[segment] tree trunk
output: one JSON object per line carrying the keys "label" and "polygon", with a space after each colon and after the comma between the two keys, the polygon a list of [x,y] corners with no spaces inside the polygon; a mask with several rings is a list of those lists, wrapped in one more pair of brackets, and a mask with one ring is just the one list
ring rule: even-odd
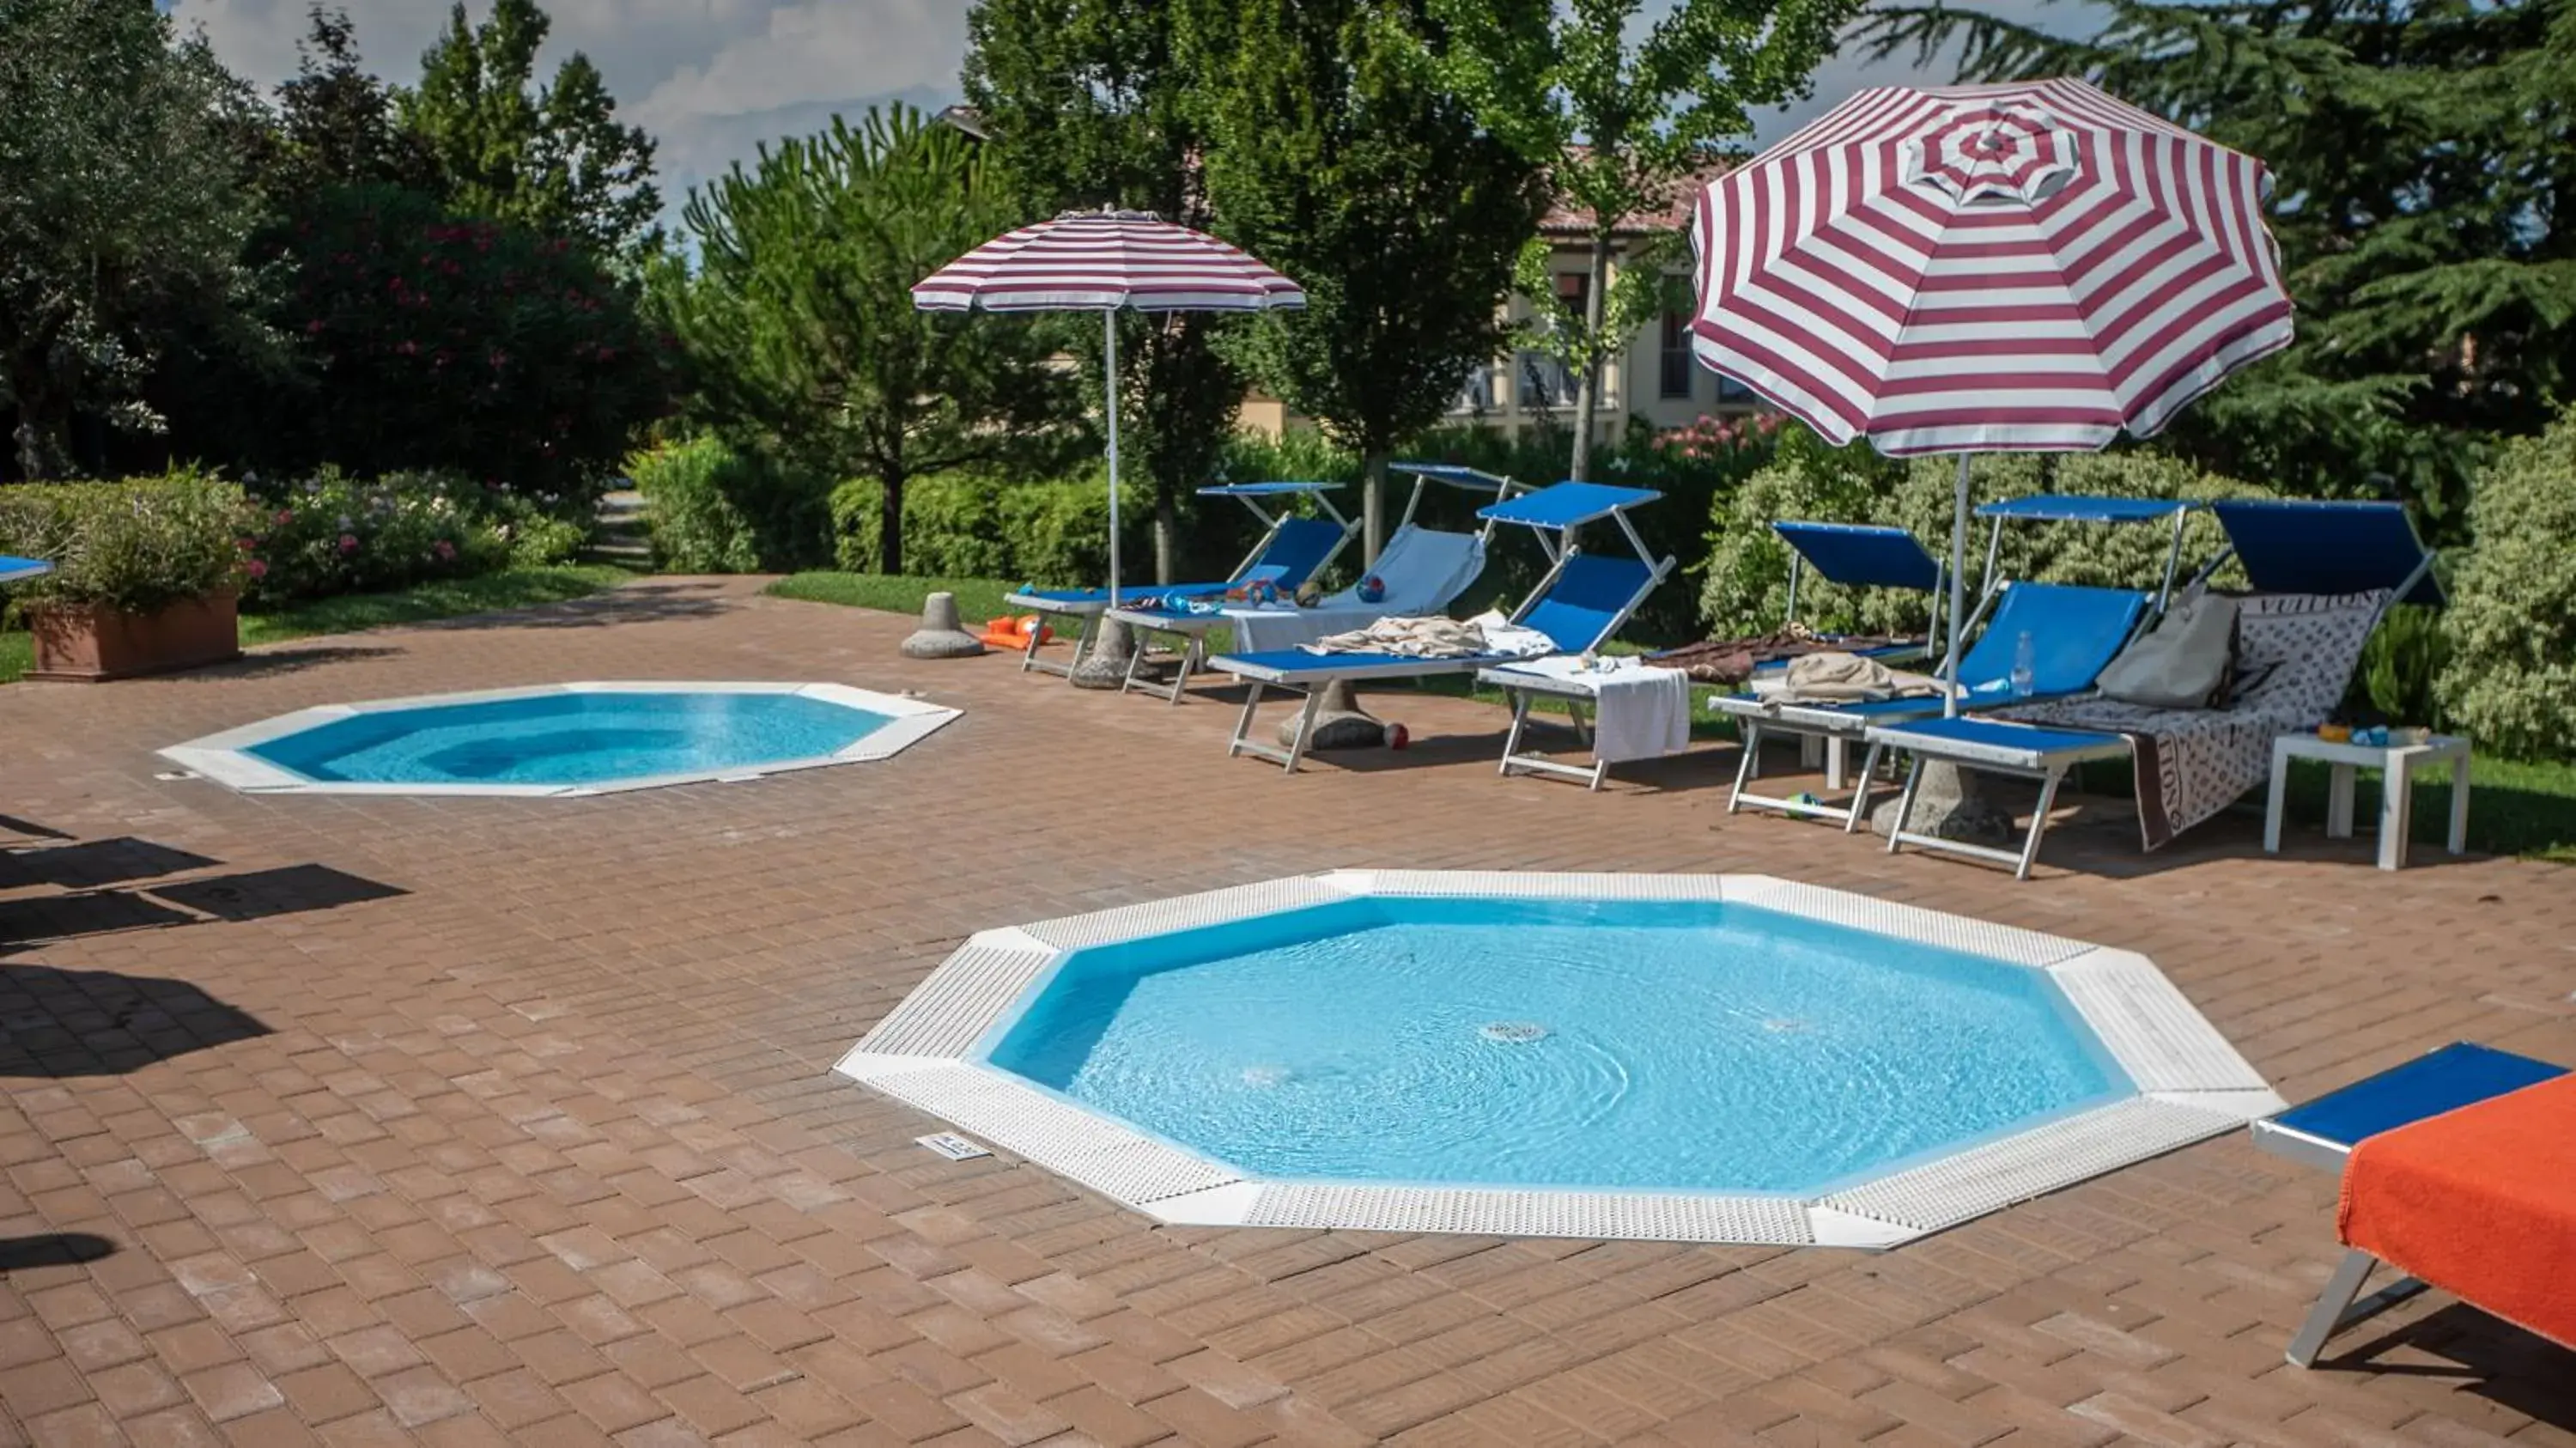
{"label": "tree trunk", "polygon": [[1155,579],[1157,585],[1169,585],[1176,580],[1175,554],[1178,525],[1176,504],[1170,487],[1157,483],[1153,527]]}
{"label": "tree trunk", "polygon": [[880,528],[878,563],[880,574],[899,577],[903,571],[903,527],[902,506],[906,477],[900,470],[881,473]]}
{"label": "tree trunk", "polygon": [[1385,541],[1383,502],[1389,458],[1383,449],[1374,449],[1365,454],[1362,505],[1363,566],[1374,569]]}
{"label": "tree trunk", "polygon": [[[1595,420],[1603,371],[1603,358],[1596,352],[1590,365],[1583,369],[1577,380],[1572,452],[1568,477],[1578,481],[1587,479],[1595,431]],[[1596,234],[1591,242],[1585,301],[1585,336],[1587,343],[1597,346],[1605,313],[1605,296],[1610,255],[1610,238],[1605,234]]]}
{"label": "tree trunk", "polygon": [[68,469],[63,411],[53,407],[52,389],[41,365],[14,367],[11,382],[11,393],[18,417],[12,441],[21,478],[31,482],[66,476]]}

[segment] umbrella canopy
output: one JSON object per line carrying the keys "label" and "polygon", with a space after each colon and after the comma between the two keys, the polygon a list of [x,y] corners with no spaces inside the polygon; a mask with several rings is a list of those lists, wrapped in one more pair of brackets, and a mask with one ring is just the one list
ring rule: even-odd
{"label": "umbrella canopy", "polygon": [[2073,79],[2007,85],[1867,89],[1703,192],[1694,225],[1699,303],[1692,344],[1704,364],[1751,387],[1838,444],[1863,436],[1885,453],[2101,449],[2121,430],[2146,437],[2229,372],[2291,342],[2291,308],[2260,213],[2272,183],[2264,166]]}
{"label": "umbrella canopy", "polygon": [[1946,659],[1955,670],[1963,615],[1970,452],[2099,450],[2121,432],[2151,436],[2203,390],[2292,340],[2291,306],[2261,213],[2272,183],[2261,162],[2206,140],[2075,79],[2003,85],[1867,89],[1702,191],[1693,225],[1698,301],[1691,342],[1703,364],[1746,385],[1838,445],[1862,437],[1886,454],[1959,453]]}
{"label": "umbrella canopy", "polygon": [[1066,213],[1053,220],[1014,230],[969,252],[912,287],[916,307],[924,310],[1099,311],[1104,314],[1107,444],[1110,478],[1110,604],[1116,607],[1120,587],[1116,311],[1260,311],[1304,307],[1306,294],[1296,284],[1229,243],[1145,212],[1106,210]]}

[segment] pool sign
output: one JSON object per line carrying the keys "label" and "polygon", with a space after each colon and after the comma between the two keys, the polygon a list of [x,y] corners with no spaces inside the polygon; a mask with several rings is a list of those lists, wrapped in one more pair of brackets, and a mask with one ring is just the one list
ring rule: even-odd
{"label": "pool sign", "polygon": [[991,1151],[956,1133],[939,1132],[917,1138],[917,1143],[952,1161],[961,1161],[991,1156]]}

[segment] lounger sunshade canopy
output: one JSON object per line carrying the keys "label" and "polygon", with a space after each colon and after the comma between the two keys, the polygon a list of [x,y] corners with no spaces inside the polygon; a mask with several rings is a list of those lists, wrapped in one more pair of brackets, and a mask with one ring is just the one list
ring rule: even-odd
{"label": "lounger sunshade canopy", "polygon": [[1909,531],[1894,526],[1781,520],[1772,524],[1774,531],[1804,559],[1805,565],[1830,582],[1849,587],[1889,587],[1930,592],[1940,588],[1941,566]]}
{"label": "lounger sunshade canopy", "polygon": [[2447,600],[2432,571],[2433,555],[2424,547],[2403,505],[2394,502],[2279,500],[2220,500],[2211,505],[2253,587],[2259,592],[2327,595],[2394,591],[2398,602],[2443,607]]}

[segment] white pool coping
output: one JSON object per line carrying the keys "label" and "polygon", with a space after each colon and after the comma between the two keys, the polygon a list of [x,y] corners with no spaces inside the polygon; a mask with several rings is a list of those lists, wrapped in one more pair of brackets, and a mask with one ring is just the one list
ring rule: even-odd
{"label": "white pool coping", "polygon": [[[395,698],[307,708],[164,748],[157,754],[196,775],[246,793],[461,797],[582,797],[703,782],[734,782],[805,769],[887,759],[961,716],[960,709],[839,684],[748,681],[578,681],[574,682]],[[277,765],[248,752],[256,746],[359,714],[542,697],[581,693],[789,694],[889,717],[886,724],[834,754],[707,770],[636,777],[578,785],[357,782],[317,780]]]}
{"label": "white pool coping", "polygon": [[[1374,871],[1328,871],[975,934],[840,1059],[836,1071],[1164,1223],[1888,1248],[2236,1128],[2283,1109],[2283,1099],[2144,955],[1766,876]],[[975,1058],[976,1044],[1053,964],[1078,949],[1367,896],[1441,896],[1734,902],[2044,970],[2136,1087],[2135,1093],[1812,1197],[1665,1191],[1371,1185],[1264,1178],[1150,1135]]]}

